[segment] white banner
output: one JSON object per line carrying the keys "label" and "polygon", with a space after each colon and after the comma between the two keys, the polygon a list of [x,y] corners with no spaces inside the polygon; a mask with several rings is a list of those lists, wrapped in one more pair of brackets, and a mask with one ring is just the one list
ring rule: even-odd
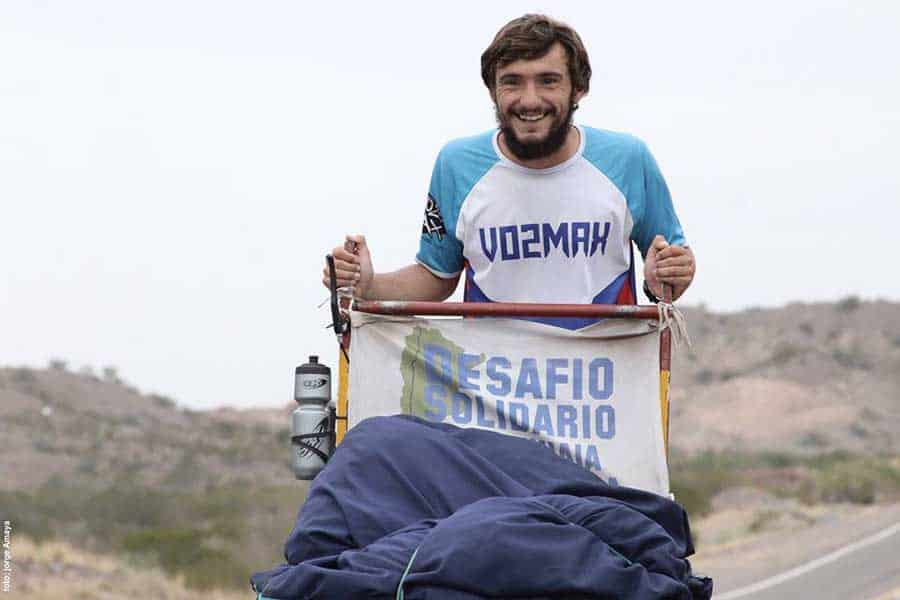
{"label": "white banner", "polygon": [[553,449],[559,455],[583,466],[608,481],[667,495],[669,488],[659,396],[659,341],[655,325],[644,321],[608,320],[578,332],[516,319],[459,319],[384,317],[354,312],[352,318],[348,419],[350,428],[367,417],[405,413],[431,421],[478,428],[533,439]]}

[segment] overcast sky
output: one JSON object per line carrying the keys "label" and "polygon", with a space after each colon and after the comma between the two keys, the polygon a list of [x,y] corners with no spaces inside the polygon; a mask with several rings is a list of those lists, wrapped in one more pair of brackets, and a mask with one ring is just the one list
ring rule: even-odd
{"label": "overcast sky", "polygon": [[434,158],[446,140],[493,128],[492,106],[480,80],[479,56],[502,23],[525,12],[545,12],[572,23],[586,43],[594,71],[591,93],[581,104],[579,123],[630,132],[647,141],[668,181],[681,221],[698,258],[698,276],[683,301],[725,311],[845,297],[900,299],[895,251],[900,223],[900,4],[893,2],[565,2],[341,3],[185,1],[5,1],[0,4],[0,365],[41,365],[53,356],[67,359],[72,367],[115,365],[126,380],[192,407],[281,405],[291,397],[293,366],[313,352],[335,367],[337,346],[324,327],[330,317],[316,307],[326,293],[317,281],[323,254],[349,232],[366,233],[379,271],[411,263],[417,247],[425,196]]}

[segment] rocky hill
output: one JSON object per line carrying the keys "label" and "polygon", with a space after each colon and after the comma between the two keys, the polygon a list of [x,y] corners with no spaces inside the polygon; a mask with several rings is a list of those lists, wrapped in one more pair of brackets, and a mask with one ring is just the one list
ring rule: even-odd
{"label": "rocky hill", "polygon": [[673,363],[672,440],[676,450],[692,452],[705,448],[818,453],[838,449],[867,454],[896,454],[900,449],[900,304],[887,302],[862,302],[852,297],[836,303],[794,304],[779,309],[749,310],[732,314],[717,314],[701,309],[684,309],[694,346],[677,348]]}
{"label": "rocky hill", "polygon": [[289,467],[289,409],[241,411],[227,410],[196,412],[180,408],[170,399],[155,395],[143,395],[135,388],[115,378],[101,379],[93,375],[72,373],[58,367],[44,370],[21,368],[0,368],[0,434],[5,442],[0,464],[7,476],[0,484],[0,489],[33,488],[54,476],[77,476],[80,480],[102,483],[120,479],[131,479],[153,487],[196,488],[239,481],[254,485],[281,483],[293,479]]}

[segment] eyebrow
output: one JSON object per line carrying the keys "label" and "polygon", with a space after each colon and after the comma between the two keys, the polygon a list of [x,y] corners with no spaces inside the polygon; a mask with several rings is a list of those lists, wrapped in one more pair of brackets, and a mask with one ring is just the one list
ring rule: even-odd
{"label": "eyebrow", "polygon": [[[556,77],[561,78],[564,74],[560,72],[556,71],[545,71],[537,73],[533,76],[539,78],[546,77]],[[513,72],[511,73],[505,73],[498,78],[502,81],[506,79],[519,78],[524,76],[518,73]]]}

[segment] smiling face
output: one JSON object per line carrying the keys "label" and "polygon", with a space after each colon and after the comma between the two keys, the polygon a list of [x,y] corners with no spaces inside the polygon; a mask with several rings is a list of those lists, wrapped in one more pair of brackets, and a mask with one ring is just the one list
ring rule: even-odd
{"label": "smiling face", "polygon": [[553,44],[544,56],[532,60],[520,59],[497,69],[495,80],[496,84],[493,96],[504,145],[517,158],[524,161],[530,161],[549,158],[560,151],[569,138],[571,129],[572,107],[584,93],[574,89],[570,78],[566,51],[559,42]]}

